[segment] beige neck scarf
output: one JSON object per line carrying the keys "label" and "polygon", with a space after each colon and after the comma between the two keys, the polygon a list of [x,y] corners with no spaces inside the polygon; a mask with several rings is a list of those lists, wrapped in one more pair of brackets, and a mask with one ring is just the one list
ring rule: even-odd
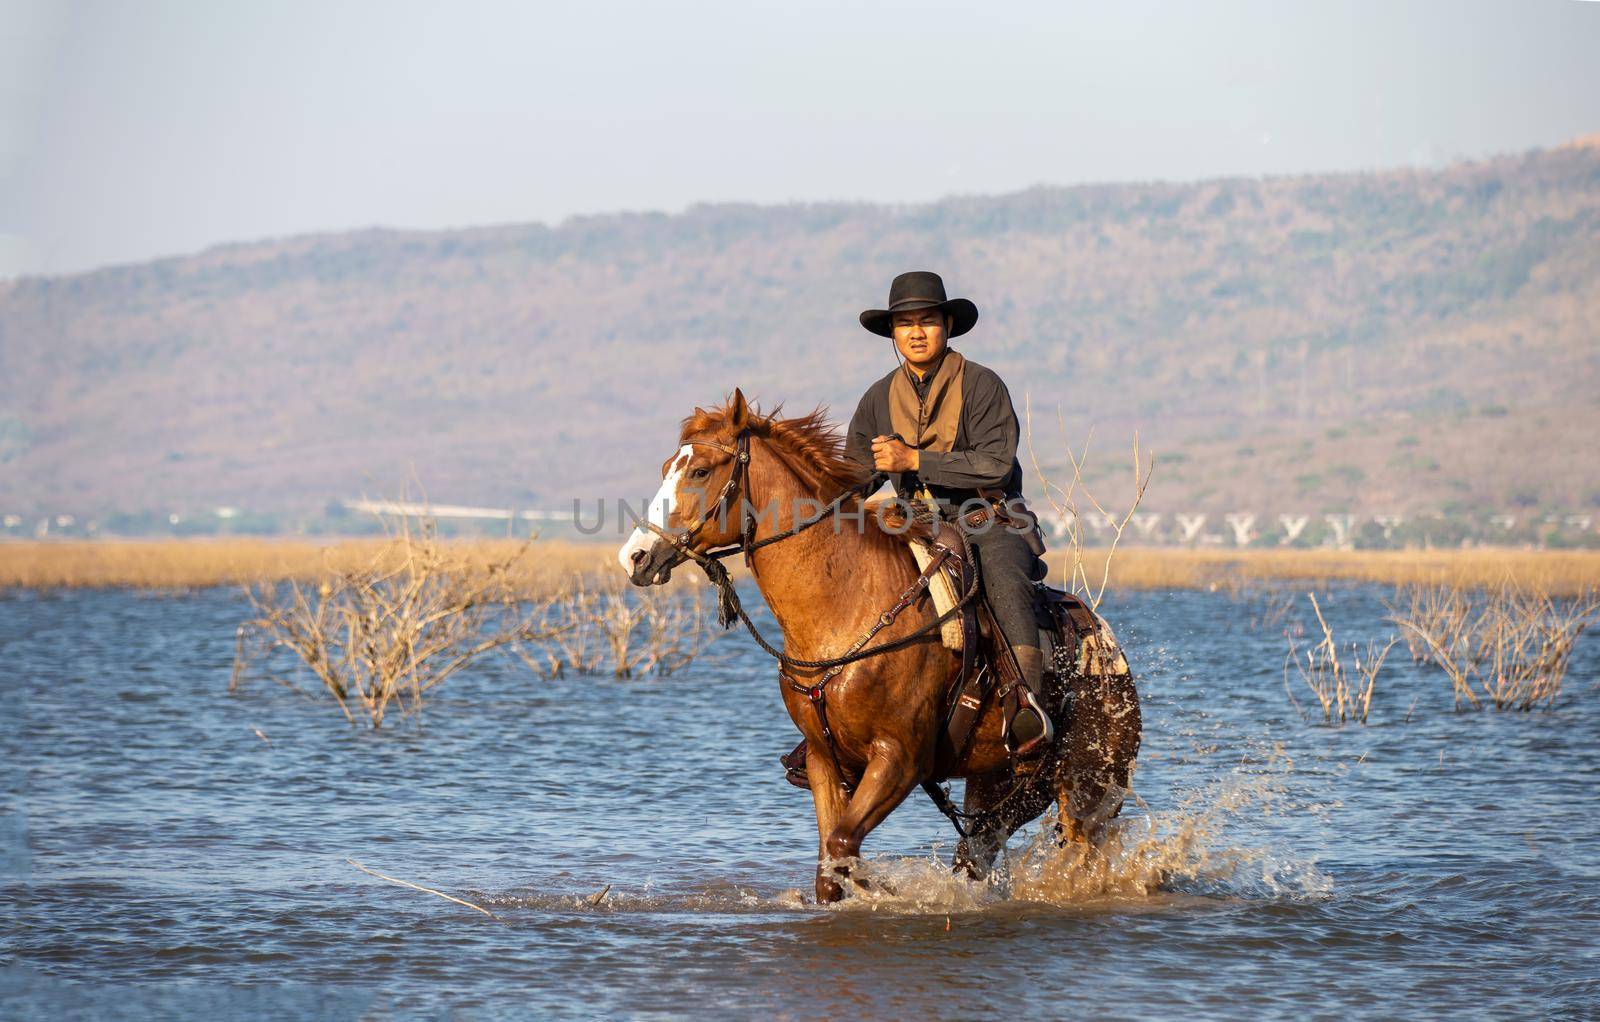
{"label": "beige neck scarf", "polygon": [[962,407],[962,388],[965,360],[959,352],[947,349],[939,365],[935,369],[924,400],[919,400],[910,365],[904,365],[891,382],[889,394],[891,425],[910,447],[944,453],[952,450],[956,441]]}

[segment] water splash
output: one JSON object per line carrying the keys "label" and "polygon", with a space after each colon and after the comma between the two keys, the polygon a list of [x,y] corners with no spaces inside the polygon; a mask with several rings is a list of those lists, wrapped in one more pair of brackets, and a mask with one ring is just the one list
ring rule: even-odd
{"label": "water splash", "polygon": [[1109,901],[1124,903],[1182,895],[1284,899],[1317,898],[1331,891],[1331,879],[1316,869],[1314,862],[1284,851],[1255,833],[1259,821],[1275,812],[1316,811],[1321,807],[1298,805],[1284,782],[1294,765],[1279,750],[1264,771],[1241,768],[1184,796],[1172,809],[1156,812],[1135,799],[1132,812],[1110,823],[1095,844],[1057,843],[1053,810],[1014,841],[991,876],[980,882],[954,872],[938,854],[918,857],[888,856],[868,858],[853,866],[854,875],[866,881],[866,886],[850,888],[840,908],[922,913],[974,912],[1008,903],[1028,902],[1077,907]]}
{"label": "water splash", "polygon": [[1054,809],[1014,837],[989,877],[978,881],[950,868],[951,847],[935,845],[922,855],[876,855],[841,863],[860,884],[847,883],[844,902],[818,907],[809,888],[771,889],[718,879],[659,891],[648,879],[641,889],[611,888],[583,892],[526,890],[471,895],[496,909],[613,914],[874,911],[918,915],[948,915],[1030,905],[1120,912],[1240,898],[1275,901],[1317,899],[1331,892],[1332,882],[1309,858],[1280,846],[1286,826],[1273,818],[1324,814],[1338,802],[1318,802],[1281,743],[1248,742],[1231,770],[1216,776],[1212,748],[1197,749],[1197,760],[1183,761],[1196,784],[1171,784],[1171,808],[1156,811],[1131,792],[1123,815],[1106,826],[1095,844],[1057,843]]}
{"label": "water splash", "polygon": [[1096,844],[1058,844],[1049,819],[1009,861],[1010,897],[1061,905],[1094,898],[1141,898],[1172,891],[1274,899],[1318,897],[1331,890],[1331,879],[1317,870],[1313,862],[1266,844],[1243,843],[1238,839],[1246,819],[1281,811],[1285,796],[1278,776],[1234,773],[1188,797],[1171,810],[1157,813],[1140,803],[1138,814],[1113,821]]}

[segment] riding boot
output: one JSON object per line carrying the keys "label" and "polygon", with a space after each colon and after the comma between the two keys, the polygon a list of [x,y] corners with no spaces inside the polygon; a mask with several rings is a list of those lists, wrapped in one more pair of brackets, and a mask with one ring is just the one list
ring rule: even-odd
{"label": "riding boot", "polygon": [[1017,645],[1011,647],[1025,684],[1013,690],[1014,702],[1006,724],[1006,744],[1018,758],[1030,758],[1049,748],[1054,736],[1053,725],[1041,702],[1043,674],[1043,653],[1038,647]]}
{"label": "riding boot", "polygon": [[798,745],[789,753],[780,757],[780,763],[784,766],[786,773],[785,779],[797,787],[809,789],[810,785],[807,769],[807,741],[803,738]]}

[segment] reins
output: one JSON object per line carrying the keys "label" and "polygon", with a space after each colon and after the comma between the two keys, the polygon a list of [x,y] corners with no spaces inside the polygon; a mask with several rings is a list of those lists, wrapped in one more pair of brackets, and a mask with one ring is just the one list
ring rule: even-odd
{"label": "reins", "polygon": [[[920,588],[926,588],[927,578],[924,574],[902,598],[896,608],[881,615],[865,637],[840,656],[818,660],[806,660],[792,657],[766,640],[746,612],[722,559],[743,552],[747,560],[758,549],[798,534],[837,514],[855,489],[846,489],[814,516],[761,540],[754,540],[754,518],[749,515],[749,431],[741,431],[734,447],[713,441],[686,441],[692,445],[707,446],[733,455],[733,467],[717,499],[694,522],[676,537],[648,519],[638,523],[668,542],[700,566],[718,592],[719,623],[725,628],[740,620],[762,650],[785,666],[808,670],[828,670],[907,647],[938,628],[977,598],[981,585],[978,571],[972,571],[973,582],[950,609],[905,636],[862,649],[864,643],[893,620]],[[742,509],[739,544],[705,552],[694,550],[691,543],[700,530],[720,512],[737,489],[747,496]],[[874,473],[869,482],[875,485],[885,479],[884,473]]]}

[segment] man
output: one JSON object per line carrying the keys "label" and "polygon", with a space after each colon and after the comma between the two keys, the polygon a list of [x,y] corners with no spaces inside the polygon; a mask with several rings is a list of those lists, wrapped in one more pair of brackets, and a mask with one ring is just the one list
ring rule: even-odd
{"label": "man", "polygon": [[[933,272],[902,273],[891,284],[888,308],[862,311],[859,322],[871,332],[891,339],[902,363],[866,391],[851,421],[847,443],[847,455],[864,466],[891,474],[891,482],[901,499],[934,500],[946,514],[1004,502],[1020,507],[1022,472],[1016,457],[1020,427],[1006,386],[993,371],[948,348],[948,340],[969,331],[979,318],[975,304],[965,298],[947,299],[942,279]],[[1043,751],[1051,743],[1052,725],[1040,702],[1043,661],[1033,609],[1033,578],[1038,559],[1024,531],[991,517],[986,527],[964,530],[976,551],[984,589],[998,625],[1013,653],[1028,690],[1019,689],[1007,709],[1007,742],[1017,755],[1027,757]]]}

